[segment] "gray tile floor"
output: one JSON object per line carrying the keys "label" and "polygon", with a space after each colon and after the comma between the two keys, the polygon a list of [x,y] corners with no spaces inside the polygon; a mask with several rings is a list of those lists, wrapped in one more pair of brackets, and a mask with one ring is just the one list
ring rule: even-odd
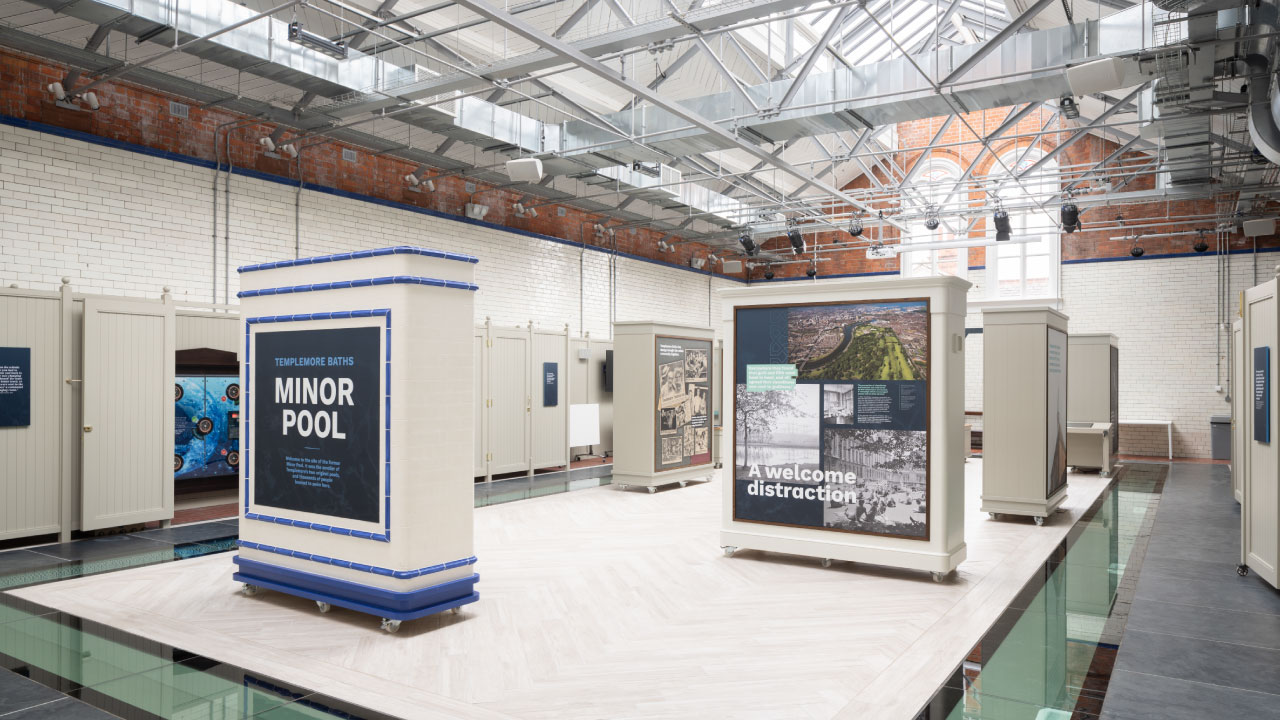
{"label": "gray tile floor", "polygon": [[1172,720],[1239,717],[1280,719],[1280,594],[1253,574],[1241,578],[1235,571],[1239,560],[1239,508],[1232,496],[1227,466],[1174,463],[1170,468],[1103,708],[1103,720],[1137,720],[1145,717]]}

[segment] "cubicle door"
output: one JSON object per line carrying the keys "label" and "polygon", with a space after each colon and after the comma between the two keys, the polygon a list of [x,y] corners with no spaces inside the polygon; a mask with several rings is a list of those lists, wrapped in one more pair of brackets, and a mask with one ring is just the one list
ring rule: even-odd
{"label": "cubicle door", "polygon": [[90,298],[84,301],[82,476],[81,530],[88,530],[167,519],[173,516],[174,393],[175,323],[173,305],[166,303],[149,303]]}
{"label": "cubicle door", "polygon": [[525,471],[530,468],[530,434],[531,400],[529,362],[529,332],[500,330],[494,329],[491,333],[491,346],[489,350],[489,473],[494,474]]}
{"label": "cubicle door", "polygon": [[485,430],[487,413],[485,387],[486,372],[485,353],[485,334],[483,330],[477,330],[473,336],[473,358],[475,373],[473,385],[474,405],[474,441],[473,445],[474,463],[474,477],[486,476],[486,456],[488,446]]}
{"label": "cubicle door", "polygon": [[535,332],[533,337],[534,347],[532,370],[533,395],[532,420],[533,442],[533,467],[537,469],[567,465],[568,381],[568,367],[566,333]]}

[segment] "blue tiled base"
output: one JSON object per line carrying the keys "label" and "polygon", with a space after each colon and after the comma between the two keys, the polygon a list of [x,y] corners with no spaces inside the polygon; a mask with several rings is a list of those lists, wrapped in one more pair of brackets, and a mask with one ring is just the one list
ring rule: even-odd
{"label": "blue tiled base", "polygon": [[234,561],[241,569],[232,575],[234,580],[300,597],[318,601],[383,618],[398,620],[410,620],[441,612],[477,601],[480,595],[473,589],[479,578],[478,574],[429,587],[407,592],[399,592],[269,564],[237,556]]}

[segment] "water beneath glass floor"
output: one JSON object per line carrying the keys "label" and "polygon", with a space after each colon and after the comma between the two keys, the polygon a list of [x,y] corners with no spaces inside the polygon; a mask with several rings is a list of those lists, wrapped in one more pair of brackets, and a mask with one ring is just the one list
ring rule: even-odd
{"label": "water beneath glass floor", "polygon": [[1164,466],[1130,465],[1072,530],[920,715],[921,720],[1092,720],[1099,715],[1128,609],[1125,590],[1136,582],[1125,576],[1135,549],[1154,516]]}

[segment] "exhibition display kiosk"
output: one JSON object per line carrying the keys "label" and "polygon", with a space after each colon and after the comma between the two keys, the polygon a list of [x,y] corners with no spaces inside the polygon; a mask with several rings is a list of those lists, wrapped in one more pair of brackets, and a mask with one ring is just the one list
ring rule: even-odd
{"label": "exhibition display kiosk", "polygon": [[315,600],[323,613],[336,605],[383,618],[383,628],[394,633],[402,622],[476,601],[473,544],[473,353],[474,257],[411,247],[396,247],[240,268],[243,319],[241,513],[237,579],[251,595],[261,587]]}
{"label": "exhibition display kiosk", "polygon": [[1251,395],[1248,389],[1249,379],[1245,372],[1245,353],[1243,341],[1243,320],[1238,318],[1232,322],[1232,353],[1230,386],[1229,390],[1231,413],[1231,456],[1230,465],[1233,493],[1236,503],[1242,503],[1242,485],[1246,464],[1246,436],[1242,429],[1244,413],[1248,412],[1248,399]]}
{"label": "exhibition display kiosk", "polygon": [[1027,309],[990,309],[983,312],[984,342],[984,453],[982,509],[994,518],[1002,514],[1032,516],[1039,525],[1064,502],[1067,492],[1068,342],[1066,315],[1048,308]]}
{"label": "exhibition display kiosk", "polygon": [[613,408],[614,412],[614,454],[613,483],[621,488],[646,487],[652,494],[657,487],[677,483],[683,486],[692,480],[709,480],[714,472],[711,443],[714,418],[712,402],[714,332],[709,328],[650,322],[614,322]]}
{"label": "exhibition display kiosk", "polygon": [[1068,390],[1068,423],[1110,424],[1112,428],[1109,434],[1110,455],[1119,454],[1119,353],[1117,336],[1109,333],[1071,333],[1068,338],[1068,375],[1071,379]]}
{"label": "exhibition display kiosk", "polygon": [[1243,433],[1245,446],[1241,491],[1241,560],[1238,572],[1243,575],[1251,569],[1273,587],[1280,587],[1280,466],[1273,435],[1277,420],[1276,412],[1274,375],[1277,361],[1276,345],[1280,337],[1280,316],[1277,311],[1277,278],[1244,291],[1242,303],[1242,345],[1243,371],[1240,376],[1247,393],[1247,405],[1236,421],[1236,429]]}
{"label": "exhibition display kiosk", "polygon": [[964,323],[968,282],[950,277],[897,280],[794,283],[722,290],[727,443],[733,473],[724,484],[721,543],[728,555],[744,548],[832,559],[931,571],[938,581],[964,561],[964,471],[961,447],[964,436]]}

